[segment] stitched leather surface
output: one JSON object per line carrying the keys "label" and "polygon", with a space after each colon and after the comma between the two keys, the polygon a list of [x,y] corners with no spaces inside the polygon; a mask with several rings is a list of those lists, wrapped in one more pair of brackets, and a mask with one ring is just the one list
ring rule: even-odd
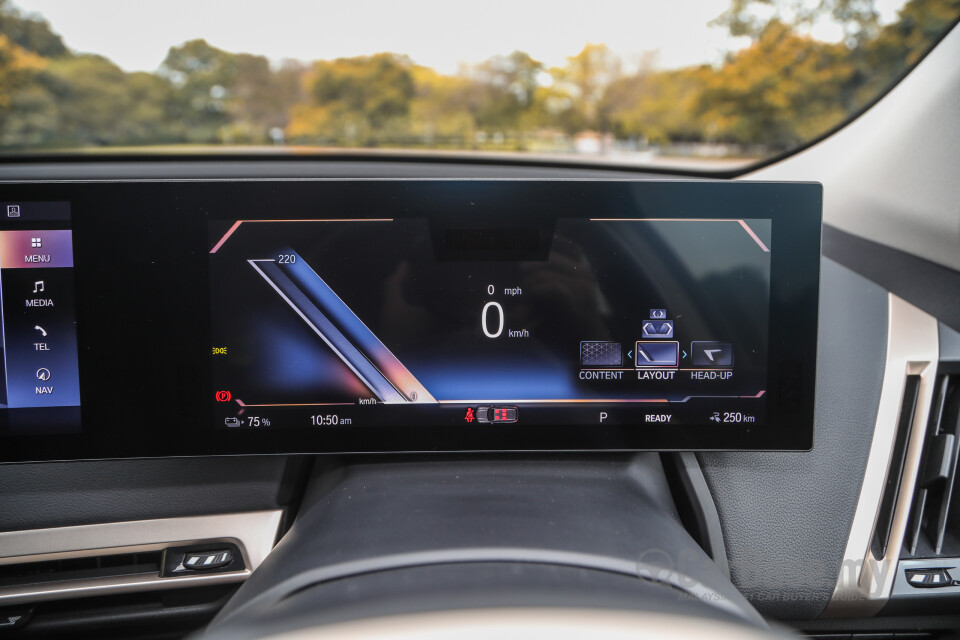
{"label": "stitched leather surface", "polygon": [[886,353],[888,303],[886,290],[826,258],[822,267],[814,448],[809,452],[732,452],[706,453],[698,456],[715,499],[724,533],[733,582],[763,614],[782,619],[807,619],[815,617],[824,609],[833,593],[858,498],[877,412]]}

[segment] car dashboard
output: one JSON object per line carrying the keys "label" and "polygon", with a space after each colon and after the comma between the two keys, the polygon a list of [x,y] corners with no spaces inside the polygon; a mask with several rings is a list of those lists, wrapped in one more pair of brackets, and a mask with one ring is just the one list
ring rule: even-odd
{"label": "car dashboard", "polygon": [[[960,275],[820,223],[820,185],[706,180],[598,169],[336,159],[322,161],[190,160],[5,167],[3,207],[19,205],[21,217],[0,229],[0,259],[9,251],[2,234],[24,230],[22,259],[73,233],[71,266],[53,267],[75,292],[39,268],[2,270],[5,330],[22,332],[26,346],[75,330],[75,360],[51,365],[42,349],[8,354],[7,376],[30,378],[27,390],[56,385],[57,415],[9,419],[0,469],[0,623],[26,638],[77,632],[178,637],[202,627],[208,637],[265,637],[309,628],[344,633],[360,622],[418,613],[472,612],[469,624],[483,624],[485,611],[528,613],[551,607],[610,616],[668,614],[746,635],[803,633],[820,637],[918,632],[934,638],[956,626],[957,508],[950,509],[955,480],[960,360],[956,310],[936,294]],[[536,290],[539,264],[587,278],[586,292],[563,305]],[[728,263],[759,274],[760,301],[734,293],[751,287],[688,277]],[[532,387],[559,371],[574,381],[562,388]],[[617,321],[583,331],[596,308]],[[19,299],[53,300],[53,307],[8,308]],[[585,316],[580,326],[558,319],[557,308]],[[574,239],[581,253],[558,251],[557,238]],[[922,292],[904,284],[912,277],[936,283]],[[610,400],[665,400],[655,408]],[[405,300],[388,302],[390,276]],[[640,264],[625,275],[602,265]],[[487,385],[482,394],[464,397],[471,385]],[[700,379],[696,370],[733,379]]]}

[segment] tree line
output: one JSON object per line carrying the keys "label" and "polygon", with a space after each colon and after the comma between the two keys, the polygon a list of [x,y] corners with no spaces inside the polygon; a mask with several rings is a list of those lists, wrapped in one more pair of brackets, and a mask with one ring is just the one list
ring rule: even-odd
{"label": "tree line", "polygon": [[[604,44],[589,44],[559,67],[550,68],[521,50],[498,56],[448,75],[418,64],[403,54],[393,53],[273,65],[263,56],[223,51],[199,39],[171,48],[157,72],[126,72],[101,55],[73,52],[42,18],[23,14],[5,0],[0,0],[0,146],[6,150],[166,144],[296,144],[372,147],[535,150],[568,147],[575,136],[587,133],[639,146],[718,142],[766,153],[794,146],[834,127],[871,100],[915,62],[960,13],[960,0],[908,0],[893,23],[880,27],[872,0],[823,0],[809,11],[791,0],[736,0],[714,23],[750,40],[749,46],[730,54],[719,64],[658,71],[648,60],[630,68]],[[843,26],[844,40],[838,43],[822,42],[806,34],[805,26],[826,16]],[[757,12],[756,5],[771,5],[774,11]]]}

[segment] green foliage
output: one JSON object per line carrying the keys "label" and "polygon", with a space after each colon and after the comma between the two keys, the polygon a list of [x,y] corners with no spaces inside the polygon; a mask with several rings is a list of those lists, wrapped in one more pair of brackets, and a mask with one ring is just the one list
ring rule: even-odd
{"label": "green foliage", "polygon": [[567,59],[567,63],[564,67],[551,69],[556,93],[569,99],[570,108],[561,110],[558,115],[566,130],[600,129],[608,130],[609,113],[601,108],[606,91],[621,75],[621,62],[605,44],[588,44],[578,54]]}
{"label": "green foliage", "polygon": [[183,125],[186,141],[200,143],[217,143],[219,129],[231,123],[230,104],[230,88],[237,77],[238,56],[209,45],[205,40],[198,39],[170,49],[160,69],[160,75],[175,88],[169,108],[173,117]]}
{"label": "green foliage", "polygon": [[325,143],[335,142],[352,146],[377,144],[379,138],[397,129],[397,121],[407,118],[415,91],[411,63],[407,57],[385,53],[375,55],[316,62],[305,80],[310,103],[296,105],[288,129],[290,138]]}
{"label": "green foliage", "polygon": [[882,28],[876,38],[868,44],[863,53],[863,66],[872,71],[857,90],[857,105],[865,103],[881,92],[917,61],[940,35],[955,22],[960,12],[960,0],[910,0],[901,11],[899,20]]}
{"label": "green foliage", "polygon": [[673,71],[640,73],[623,77],[612,83],[604,95],[603,110],[608,113],[612,131],[620,138],[637,138],[656,145],[668,144],[672,142],[692,142],[710,139],[712,133],[698,113],[700,97],[703,88],[716,73],[710,66],[697,66]]}
{"label": "green foliage", "polygon": [[723,26],[734,36],[748,36],[756,41],[774,23],[787,24],[794,28],[805,28],[824,18],[828,18],[842,27],[845,35],[845,43],[852,48],[861,44],[876,34],[879,17],[874,0],[821,0],[812,5],[806,0],[731,0],[731,7],[710,23],[715,26]]}
{"label": "green foliage", "polygon": [[[569,149],[579,133],[612,135],[621,144],[664,146],[686,143],[723,143],[766,152],[793,147],[835,126],[879,94],[918,59],[960,13],[960,0],[908,0],[894,23],[880,27],[874,0],[731,0],[729,8],[712,23],[751,40],[749,46],[728,56],[722,64],[656,71],[649,64],[632,71],[604,44],[588,44],[559,67],[549,69],[522,50],[495,57],[449,76],[415,64],[405,55],[390,53],[275,66],[262,56],[224,51],[199,38],[170,49],[158,73],[127,73],[102,56],[72,53],[44,19],[24,15],[4,0],[0,0],[0,146],[9,149],[199,143],[208,144],[271,144],[279,142],[349,146],[390,146],[469,149]],[[825,43],[808,36],[810,26],[825,19],[840,25],[846,37],[839,43]]]}
{"label": "green foliage", "polygon": [[543,65],[524,52],[515,51],[507,56],[496,56],[478,66],[470,75],[473,82],[473,99],[468,107],[479,128],[509,129],[514,127],[533,106],[539,84],[538,77],[543,70]]}
{"label": "green foliage", "polygon": [[42,81],[57,107],[58,125],[53,131],[58,136],[51,142],[76,141],[84,145],[97,145],[136,144],[164,138],[163,131],[167,123],[162,105],[167,94],[165,83],[149,74],[126,74],[118,67],[104,58],[93,55],[83,55],[52,61]]}
{"label": "green foliage", "polygon": [[775,148],[785,148],[796,145],[840,123],[847,115],[840,95],[855,73],[855,68],[848,62],[846,46],[825,44],[794,34],[789,27],[777,21],[766,26],[754,45],[737,53],[722,68],[706,77],[698,98],[696,113],[705,124],[713,139],[744,144],[763,144]]}
{"label": "green foliage", "polygon": [[69,52],[59,35],[53,32],[49,24],[40,18],[30,17],[25,17],[15,8],[11,6],[9,0],[0,0],[0,32],[17,45],[28,51],[47,58],[57,58],[67,56]]}

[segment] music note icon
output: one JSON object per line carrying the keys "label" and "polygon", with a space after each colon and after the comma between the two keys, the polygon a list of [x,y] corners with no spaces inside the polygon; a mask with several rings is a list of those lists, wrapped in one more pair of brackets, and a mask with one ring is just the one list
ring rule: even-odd
{"label": "music note icon", "polygon": [[43,292],[45,287],[44,281],[36,281],[34,284],[34,288],[33,293],[35,294],[41,292]]}

